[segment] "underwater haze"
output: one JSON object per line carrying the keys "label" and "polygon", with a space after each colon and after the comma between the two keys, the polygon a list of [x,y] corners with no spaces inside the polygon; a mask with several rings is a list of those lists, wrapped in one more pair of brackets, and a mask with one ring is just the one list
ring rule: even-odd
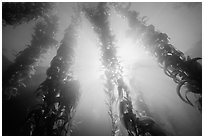
{"label": "underwater haze", "polygon": [[[135,36],[131,35],[128,20],[117,15],[115,11],[111,8],[109,18],[109,23],[110,29],[114,37],[117,51],[116,55],[120,61],[120,64],[123,68],[123,78],[129,89],[134,109],[140,108],[136,101],[139,95],[142,95],[146,107],[151,116],[166,133],[167,135],[182,136],[202,136],[202,113],[192,106],[182,101],[176,92],[177,85],[172,78],[167,76],[159,65],[156,59],[139,43],[134,42]],[[74,62],[71,68],[73,72],[74,79],[78,80],[80,85],[79,91],[80,95],[72,121],[72,129],[71,136],[110,136],[112,128],[111,119],[108,113],[108,107],[106,103],[108,98],[104,90],[105,78],[103,61],[101,57],[101,42],[99,42],[99,35],[95,32],[91,23],[83,13],[81,16],[81,23],[78,29],[78,35],[76,38],[77,42],[74,49]],[[168,2],[134,2],[132,3],[123,3],[124,7],[128,5],[130,10],[139,12],[139,17],[145,16],[146,24],[155,26],[156,30],[166,33],[170,38],[170,42],[175,48],[192,57],[202,57],[202,2],[192,3],[182,3],[178,2],[174,3]],[[2,102],[2,135],[22,135],[22,127],[31,108],[39,102],[33,93],[46,78],[46,71],[51,66],[50,61],[56,56],[58,47],[52,47],[40,57],[40,61],[33,76],[26,87],[21,89],[19,94],[8,100],[3,97]],[[7,25],[2,27],[2,75],[15,61],[15,55],[24,49],[31,43],[34,32],[34,27],[39,20],[33,20],[15,26]],[[72,15],[80,4],[95,9],[98,3],[67,3],[57,3],[54,10],[59,18],[59,27],[55,38],[60,46],[65,33],[65,29],[72,23]],[[128,134],[123,124],[119,123],[120,135],[126,136]],[[119,109],[115,106],[116,113]],[[114,91],[115,96],[118,93]]]}

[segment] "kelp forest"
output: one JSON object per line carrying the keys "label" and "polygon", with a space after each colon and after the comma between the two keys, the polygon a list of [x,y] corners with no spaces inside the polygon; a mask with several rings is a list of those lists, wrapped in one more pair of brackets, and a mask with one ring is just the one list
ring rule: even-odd
{"label": "kelp forest", "polygon": [[[105,136],[161,136],[202,135],[202,58],[200,55],[194,56],[184,53],[176,44],[171,42],[171,37],[157,25],[149,23],[149,18],[140,14],[135,7],[138,3],[119,3],[113,2],[85,3],[19,2],[2,2],[2,34],[3,38],[2,61],[2,135],[8,135],[37,136],[82,136],[86,135]],[[17,31],[15,39],[19,42],[25,41],[20,48],[10,35],[6,35],[8,29]],[[13,61],[9,61],[8,43],[17,51],[13,55]],[[30,26],[29,39],[22,37],[24,33],[27,34],[26,26]],[[47,65],[42,65],[42,61]],[[21,33],[18,31],[20,27]]]}

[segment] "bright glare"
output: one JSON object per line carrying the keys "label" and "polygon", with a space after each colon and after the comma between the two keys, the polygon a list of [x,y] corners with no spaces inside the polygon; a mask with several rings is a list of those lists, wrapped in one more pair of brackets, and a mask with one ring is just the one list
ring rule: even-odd
{"label": "bright glare", "polygon": [[130,71],[133,67],[135,64],[135,63],[139,64],[137,63],[142,63],[147,57],[147,56],[144,49],[140,46],[134,43],[129,39],[124,37],[120,37],[122,38],[119,38],[119,40],[117,44],[118,44],[117,55],[119,59],[121,62],[121,66],[123,66],[124,75],[127,75],[128,71]]}
{"label": "bright glare", "polygon": [[[81,122],[81,127],[82,126],[87,124],[87,122],[89,123],[89,127],[83,128],[83,130],[88,132],[92,130],[89,128],[98,129],[103,129],[103,130],[107,129],[105,124],[104,126],[103,124],[104,128],[100,128],[102,123],[107,124],[109,124],[109,118],[107,112],[107,108],[105,104],[105,94],[103,90],[103,81],[100,77],[104,74],[103,73],[102,67],[100,59],[100,50],[98,46],[97,36],[93,31],[91,26],[87,19],[83,17],[82,22],[82,24],[79,30],[79,36],[77,41],[78,45],[76,49],[75,50],[75,62],[73,66],[74,76],[80,83],[80,90],[82,94],[79,101],[74,119],[76,122]],[[82,123],[81,119],[85,120],[88,122],[83,121]]]}
{"label": "bright glare", "polygon": [[90,83],[100,78],[101,74],[102,75],[100,58],[100,52],[98,47],[97,46],[97,38],[93,31],[91,27],[88,23],[86,19],[85,18],[79,32],[79,36],[77,42],[77,47],[75,50],[75,61],[73,70],[74,72],[74,76],[82,83]]}
{"label": "bright glare", "polygon": [[152,60],[151,58],[146,52],[139,42],[139,41],[132,40],[134,39],[128,33],[129,27],[126,19],[119,16],[112,10],[111,13],[112,13],[110,17],[111,28],[116,37],[117,55],[117,56],[120,61],[121,65],[123,68],[123,76],[126,76],[131,73],[130,72],[135,64],[135,63],[140,64],[140,63],[144,63],[144,60],[150,59]]}

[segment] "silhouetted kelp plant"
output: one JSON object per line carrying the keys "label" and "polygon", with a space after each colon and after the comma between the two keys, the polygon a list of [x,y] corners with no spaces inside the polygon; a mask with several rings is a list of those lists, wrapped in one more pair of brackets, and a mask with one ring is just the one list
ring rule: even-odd
{"label": "silhouetted kelp plant", "polygon": [[[10,99],[12,96],[16,96],[19,92],[19,89],[26,86],[28,82],[35,73],[35,69],[37,65],[38,66],[40,58],[41,55],[46,53],[50,48],[55,47],[56,47],[58,43],[56,39],[56,34],[58,26],[58,17],[55,15],[48,14],[44,13],[42,16],[38,15],[40,19],[39,20],[36,24],[34,28],[34,34],[32,35],[32,39],[30,43],[26,47],[26,48],[18,53],[14,62],[7,70],[3,75],[3,93],[6,97]],[[23,22],[24,17],[26,22],[27,16],[20,12],[20,11],[15,14],[17,14],[15,19],[16,19],[12,24],[19,24]],[[10,23],[5,16],[9,16],[7,15],[3,15],[3,20],[6,19],[6,22]],[[8,8],[5,6],[12,6],[11,5],[3,4],[3,8]],[[25,6],[20,6],[20,5],[24,5],[23,3],[19,4],[19,9],[20,9]],[[34,6],[34,11],[37,10]],[[19,14],[19,17],[21,14],[21,17],[17,18]],[[15,3],[12,4],[16,5]]]}

